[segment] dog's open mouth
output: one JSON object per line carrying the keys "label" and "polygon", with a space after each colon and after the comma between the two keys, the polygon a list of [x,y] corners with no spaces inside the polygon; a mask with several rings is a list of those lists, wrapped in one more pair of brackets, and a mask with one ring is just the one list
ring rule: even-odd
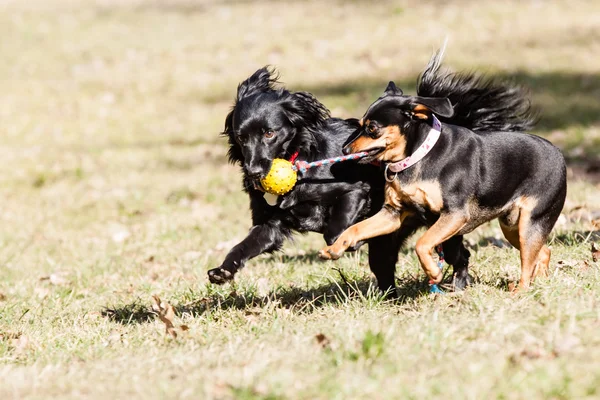
{"label": "dog's open mouth", "polygon": [[367,155],[359,160],[359,163],[366,164],[370,163],[376,160],[376,157],[383,152],[387,148],[383,147],[377,147],[365,150],[362,151],[368,153]]}
{"label": "dog's open mouth", "polygon": [[264,192],[264,190],[260,182],[260,180],[256,179],[257,180],[252,180],[252,184],[255,190],[256,190]]}

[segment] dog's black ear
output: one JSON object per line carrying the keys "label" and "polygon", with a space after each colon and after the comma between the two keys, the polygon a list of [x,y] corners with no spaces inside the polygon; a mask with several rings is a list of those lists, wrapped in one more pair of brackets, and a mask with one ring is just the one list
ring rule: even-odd
{"label": "dog's black ear", "polygon": [[287,117],[291,124],[298,128],[302,127],[319,125],[329,118],[330,114],[329,110],[310,93],[306,92],[290,92],[285,98],[281,104],[282,107],[285,111]]}
{"label": "dog's black ear", "polygon": [[247,79],[239,84],[238,88],[236,101],[238,101],[253,94],[261,92],[266,92],[274,89],[274,85],[277,83],[279,76],[276,70],[268,66],[266,66],[258,70]]}
{"label": "dog's black ear", "polygon": [[454,110],[449,98],[421,97],[417,96],[412,98],[410,103],[411,111],[414,117],[420,119],[428,119],[431,113],[433,113],[442,117],[451,118],[454,114]]}
{"label": "dog's black ear", "polygon": [[227,136],[228,140],[229,147],[227,155],[230,163],[234,164],[238,163],[243,164],[244,159],[243,154],[239,145],[235,139],[233,127],[233,119],[234,109],[232,109],[226,117],[225,122],[224,130],[221,135]]}
{"label": "dog's black ear", "polygon": [[397,87],[393,81],[390,81],[384,92],[385,95],[402,95],[403,93],[403,91]]}

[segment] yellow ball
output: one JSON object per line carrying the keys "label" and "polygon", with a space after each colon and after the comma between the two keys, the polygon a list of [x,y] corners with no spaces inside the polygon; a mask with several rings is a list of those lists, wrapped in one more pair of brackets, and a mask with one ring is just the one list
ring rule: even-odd
{"label": "yellow ball", "polygon": [[268,174],[261,181],[262,186],[267,193],[278,195],[282,195],[290,191],[294,186],[297,180],[297,172],[293,170],[293,164],[285,159],[273,159],[272,166]]}

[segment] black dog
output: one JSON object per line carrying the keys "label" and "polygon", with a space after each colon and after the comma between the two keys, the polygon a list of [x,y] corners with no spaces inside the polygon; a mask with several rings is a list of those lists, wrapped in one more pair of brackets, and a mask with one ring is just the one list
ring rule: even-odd
{"label": "black dog", "polygon": [[[384,178],[378,166],[360,164],[351,161],[330,166],[310,169],[301,178],[292,191],[279,198],[276,206],[267,205],[259,180],[268,173],[274,158],[290,159],[297,151],[299,160],[312,161],[341,155],[344,142],[360,127],[356,119],[343,120],[329,117],[329,111],[309,93],[291,91],[274,87],[277,77],[267,68],[262,68],[239,85],[234,107],[226,118],[224,132],[229,142],[229,161],[242,165],[244,190],[249,194],[253,225],[247,237],[230,250],[220,267],[208,271],[209,281],[220,284],[233,279],[235,274],[250,259],[260,254],[280,249],[285,239],[290,237],[294,231],[322,233],[327,244],[332,244],[346,228],[378,211],[383,203]],[[369,240],[369,263],[382,291],[387,291],[395,287],[394,273],[400,247],[405,239],[425,223],[416,218],[407,220],[399,232]],[[457,236],[445,244],[446,259],[455,267],[455,287],[462,288],[468,284],[468,263],[469,253],[462,244],[462,237]],[[363,242],[358,242],[352,248],[357,249]]]}
{"label": "black dog", "polygon": [[[351,227],[342,234],[333,245],[321,251],[322,258],[338,258],[345,249],[358,241],[393,232],[401,228],[404,219],[418,216],[427,222],[429,228],[416,244],[416,251],[422,266],[432,283],[440,283],[442,275],[432,255],[435,246],[454,236],[468,233],[485,222],[498,218],[504,235],[509,242],[520,251],[522,269],[518,289],[527,289],[536,275],[546,275],[550,258],[550,249],[544,245],[563,207],[566,195],[566,166],[561,152],[544,138],[522,132],[532,127],[534,120],[527,99],[518,87],[499,86],[492,80],[484,80],[472,74],[439,74],[440,57],[439,53],[430,62],[422,77],[416,96],[407,96],[391,82],[383,95],[371,105],[360,122],[361,128],[344,148],[345,152],[367,151],[370,159],[386,163],[385,175],[387,180],[385,204],[378,214]],[[405,169],[407,156],[419,155],[418,148],[425,154],[416,165]],[[438,126],[436,115],[446,123]],[[471,118],[479,120],[474,130]]]}

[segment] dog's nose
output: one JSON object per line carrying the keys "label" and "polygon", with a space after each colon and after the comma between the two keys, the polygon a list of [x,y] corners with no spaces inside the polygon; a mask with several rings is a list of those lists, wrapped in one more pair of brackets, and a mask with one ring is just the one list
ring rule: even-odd
{"label": "dog's nose", "polygon": [[342,153],[345,155],[347,155],[351,153],[351,148],[350,150],[349,146],[345,146],[344,148],[343,146]]}
{"label": "dog's nose", "polygon": [[260,167],[247,167],[246,170],[247,176],[252,179],[260,179],[261,175],[262,175],[262,171]]}

